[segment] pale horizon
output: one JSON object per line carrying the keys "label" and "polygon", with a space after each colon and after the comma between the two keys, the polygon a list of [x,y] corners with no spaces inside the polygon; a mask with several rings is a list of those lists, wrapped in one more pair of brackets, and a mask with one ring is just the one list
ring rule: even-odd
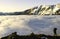
{"label": "pale horizon", "polygon": [[60,0],[0,0],[0,12],[16,12],[17,10],[17,12],[26,10],[27,9],[37,6],[44,5],[51,5],[60,3]]}

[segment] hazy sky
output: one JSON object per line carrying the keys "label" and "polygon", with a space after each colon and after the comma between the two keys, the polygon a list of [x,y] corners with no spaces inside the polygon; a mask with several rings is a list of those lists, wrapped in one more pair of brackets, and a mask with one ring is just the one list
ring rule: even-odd
{"label": "hazy sky", "polygon": [[42,4],[56,4],[60,2],[60,0],[0,0],[0,12],[11,12],[18,11],[22,11],[28,8],[32,8],[32,7],[41,5]]}

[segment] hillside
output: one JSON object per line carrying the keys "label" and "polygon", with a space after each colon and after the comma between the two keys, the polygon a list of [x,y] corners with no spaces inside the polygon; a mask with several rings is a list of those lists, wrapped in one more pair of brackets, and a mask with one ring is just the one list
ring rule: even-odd
{"label": "hillside", "polygon": [[42,5],[34,7],[33,7],[29,9],[23,10],[25,11],[18,12],[6,13],[0,12],[0,15],[60,15],[60,4],[55,4],[57,5]]}
{"label": "hillside", "polygon": [[17,35],[17,33],[15,32],[5,37],[0,38],[1,39],[60,39],[60,36],[54,36],[41,34],[36,34],[32,33],[29,35]]}

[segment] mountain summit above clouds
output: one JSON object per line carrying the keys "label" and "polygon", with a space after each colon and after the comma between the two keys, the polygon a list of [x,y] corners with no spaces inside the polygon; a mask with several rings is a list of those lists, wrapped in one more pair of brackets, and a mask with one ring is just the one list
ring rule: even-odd
{"label": "mountain summit above clouds", "polygon": [[60,15],[60,4],[55,4],[57,5],[41,5],[38,7],[39,6],[31,8],[23,11],[22,12],[18,12],[8,13],[4,13],[0,12],[0,15]]}
{"label": "mountain summit above clouds", "polygon": [[57,5],[41,5],[37,8],[33,14],[38,15],[60,15],[60,4],[55,4]]}

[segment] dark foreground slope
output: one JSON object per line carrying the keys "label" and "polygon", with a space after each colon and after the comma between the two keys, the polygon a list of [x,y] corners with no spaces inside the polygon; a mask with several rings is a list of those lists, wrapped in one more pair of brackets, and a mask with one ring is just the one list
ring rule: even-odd
{"label": "dark foreground slope", "polygon": [[22,35],[20,36],[16,34],[16,32],[13,33],[5,37],[0,38],[3,39],[60,39],[60,36],[53,36],[41,34],[37,35],[37,34],[32,33],[29,35]]}

